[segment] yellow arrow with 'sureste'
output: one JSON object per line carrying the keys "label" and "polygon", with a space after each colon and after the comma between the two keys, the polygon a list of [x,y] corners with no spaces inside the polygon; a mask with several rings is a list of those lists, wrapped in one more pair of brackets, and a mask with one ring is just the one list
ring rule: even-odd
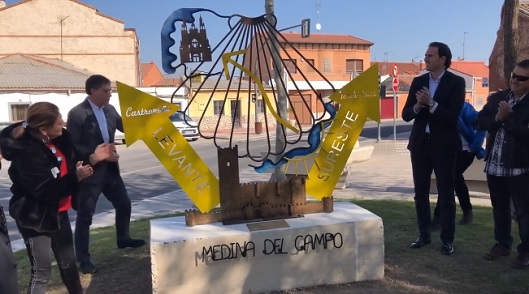
{"label": "yellow arrow with 'sureste'", "polygon": [[367,70],[351,81],[329,97],[333,101],[339,103],[339,109],[322,144],[314,163],[309,173],[306,183],[306,190],[307,194],[319,199],[331,196],[346,165],[350,155],[367,119],[369,118],[380,123],[378,65],[374,64]]}

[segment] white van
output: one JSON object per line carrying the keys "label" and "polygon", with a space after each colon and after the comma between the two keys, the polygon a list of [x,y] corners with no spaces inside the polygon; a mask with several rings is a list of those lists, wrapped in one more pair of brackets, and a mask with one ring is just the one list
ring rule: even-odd
{"label": "white van", "polygon": [[194,141],[198,140],[199,136],[198,127],[197,123],[192,120],[189,116],[178,110],[169,117],[173,124],[181,133],[186,139]]}

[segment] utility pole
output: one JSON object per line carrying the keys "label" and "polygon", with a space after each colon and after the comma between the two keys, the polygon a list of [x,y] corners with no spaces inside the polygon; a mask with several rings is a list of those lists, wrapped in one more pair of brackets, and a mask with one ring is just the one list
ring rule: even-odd
{"label": "utility pole", "polygon": [[[280,117],[287,120],[287,95],[286,90],[283,86],[282,76],[283,68],[279,54],[279,45],[277,41],[276,33],[272,29],[270,38],[272,49],[272,53],[274,77],[278,99],[277,111]],[[282,125],[276,122],[276,153],[282,153],[286,145],[286,136]],[[274,0],[265,0],[265,10],[267,19],[272,25],[276,26],[276,19],[272,15],[274,12]],[[270,180],[282,180],[286,179],[284,164],[283,166],[275,168]],[[282,157],[282,154],[277,154],[276,161]]]}

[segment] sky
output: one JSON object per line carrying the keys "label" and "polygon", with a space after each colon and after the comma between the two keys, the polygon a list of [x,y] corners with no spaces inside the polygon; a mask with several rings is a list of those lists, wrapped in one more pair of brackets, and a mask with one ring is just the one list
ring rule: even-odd
{"label": "sky", "polygon": [[[424,0],[275,0],[275,13],[278,20],[278,29],[299,25],[302,19],[311,18],[311,33],[332,34],[348,34],[375,43],[371,48],[371,61],[408,62],[422,60],[428,44],[432,41],[440,41],[450,45],[454,58],[461,57],[469,61],[483,61],[488,65],[488,59],[493,47],[500,24],[500,11],[503,0],[444,0],[440,1]],[[250,17],[260,16],[265,13],[265,0],[151,0],[147,1],[131,0],[85,0],[84,2],[96,8],[102,13],[123,21],[128,28],[135,28],[140,39],[140,54],[141,62],[155,61],[161,69],[161,50],[160,31],[164,22],[174,10],[181,8],[207,8],[224,15],[239,14]],[[205,23],[210,41],[218,40],[228,32],[226,21],[218,19],[218,23],[214,22]],[[317,31],[315,27],[316,22],[321,23],[321,30]],[[20,1],[6,0],[7,5]],[[300,28],[295,28],[288,31],[300,32]]]}

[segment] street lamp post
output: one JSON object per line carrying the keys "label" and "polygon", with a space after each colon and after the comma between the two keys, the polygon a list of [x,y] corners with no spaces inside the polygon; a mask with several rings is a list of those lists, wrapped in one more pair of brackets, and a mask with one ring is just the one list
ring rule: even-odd
{"label": "street lamp post", "polygon": [[[278,51],[279,46],[277,42],[274,29],[270,33],[274,35],[270,38],[272,45],[272,54],[274,69],[274,79],[278,96],[277,111],[280,117],[287,120],[287,94],[285,89],[281,80],[282,78],[283,68]],[[285,149],[286,143],[286,136],[282,125],[276,122],[276,145],[275,147],[277,155],[276,160],[279,160],[282,156],[281,152]],[[276,19],[272,15],[274,12],[274,0],[265,0],[265,8],[267,20],[272,24],[275,25]],[[271,180],[285,180],[286,178],[284,164],[280,167],[276,167],[271,177]]]}

